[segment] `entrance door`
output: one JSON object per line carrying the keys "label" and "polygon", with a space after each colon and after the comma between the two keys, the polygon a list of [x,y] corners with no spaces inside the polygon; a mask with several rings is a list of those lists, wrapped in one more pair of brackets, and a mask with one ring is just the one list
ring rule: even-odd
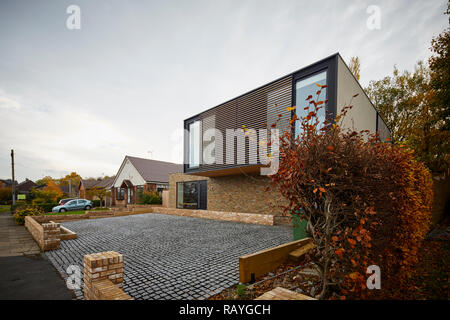
{"label": "entrance door", "polygon": [[131,202],[132,198],[132,190],[131,188],[127,188],[127,203],[129,204],[133,203]]}

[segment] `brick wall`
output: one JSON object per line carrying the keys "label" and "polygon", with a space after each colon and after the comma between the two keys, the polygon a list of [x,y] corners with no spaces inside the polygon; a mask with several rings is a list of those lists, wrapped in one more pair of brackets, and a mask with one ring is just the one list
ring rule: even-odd
{"label": "brick wall", "polygon": [[41,224],[32,217],[27,215],[25,218],[25,226],[31,234],[39,246],[42,251],[52,250],[59,249],[60,245],[60,223],[48,222]]}
{"label": "brick wall", "polygon": [[269,183],[269,178],[258,175],[236,175],[210,178],[183,174],[183,173],[170,174],[169,187],[169,208],[176,208],[176,202],[177,182],[203,180],[207,180],[207,195],[208,199],[207,206],[207,210],[231,212],[271,214],[277,216],[282,214],[281,205],[286,204],[280,193],[274,191],[266,192],[265,190]]}
{"label": "brick wall", "polygon": [[133,299],[121,290],[123,283],[124,260],[122,254],[112,251],[95,253],[84,256],[84,300],[130,300]]}

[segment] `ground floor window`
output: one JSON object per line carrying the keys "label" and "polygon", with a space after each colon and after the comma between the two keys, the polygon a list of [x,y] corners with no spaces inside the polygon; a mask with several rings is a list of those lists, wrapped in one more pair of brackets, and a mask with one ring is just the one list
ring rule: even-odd
{"label": "ground floor window", "polygon": [[116,188],[116,200],[124,200],[125,190],[124,188]]}
{"label": "ground floor window", "polygon": [[206,209],[207,205],[207,181],[201,180],[199,181],[195,181],[181,182],[177,183],[177,208],[188,209]]}

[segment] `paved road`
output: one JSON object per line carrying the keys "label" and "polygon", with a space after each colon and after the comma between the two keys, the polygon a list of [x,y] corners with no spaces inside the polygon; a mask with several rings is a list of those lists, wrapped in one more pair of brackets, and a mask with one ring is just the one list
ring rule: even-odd
{"label": "paved road", "polygon": [[[66,270],[69,265],[78,265],[82,271],[83,265],[82,259],[85,254],[106,251],[116,251],[124,255],[125,266],[124,271],[124,291],[136,299],[205,299],[238,282],[238,260],[239,256],[275,246],[292,240],[292,231],[288,228],[281,226],[274,227],[158,214],[143,214],[138,215],[88,220],[83,220],[63,223],[63,225],[78,234],[78,239],[61,241],[61,249],[44,253],[63,276],[67,277]],[[75,290],[77,297],[82,299],[82,290]]]}
{"label": "paved road", "polygon": [[74,298],[73,292],[66,288],[65,283],[52,264],[40,254],[39,248],[34,240],[24,226],[20,226],[15,223],[10,213],[0,213],[0,300],[27,299],[49,300],[70,299]]}

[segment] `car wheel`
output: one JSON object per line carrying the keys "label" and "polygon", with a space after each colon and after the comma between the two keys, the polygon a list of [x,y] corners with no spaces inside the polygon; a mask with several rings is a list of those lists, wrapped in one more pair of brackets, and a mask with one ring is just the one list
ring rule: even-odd
{"label": "car wheel", "polygon": [[66,212],[67,210],[63,208],[58,211],[60,212]]}
{"label": "car wheel", "polygon": [[89,205],[85,207],[85,210],[90,210],[91,209],[91,205],[90,207]]}

